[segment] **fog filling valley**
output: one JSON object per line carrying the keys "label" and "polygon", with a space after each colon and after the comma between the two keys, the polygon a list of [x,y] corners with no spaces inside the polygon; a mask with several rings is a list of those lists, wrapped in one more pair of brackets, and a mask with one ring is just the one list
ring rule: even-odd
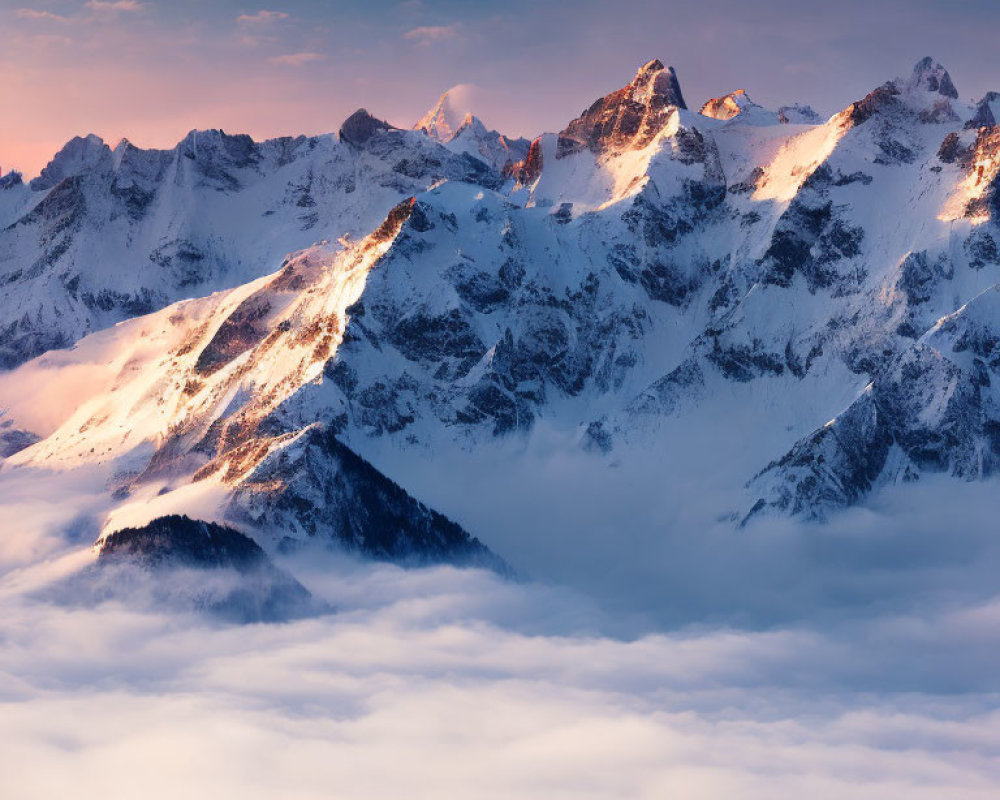
{"label": "fog filling valley", "polygon": [[[826,526],[770,520],[738,529],[730,519],[706,525],[713,502],[677,504],[687,485],[657,484],[669,471],[663,458],[660,468],[553,466],[546,481],[533,478],[540,495],[571,491],[577,501],[543,504],[513,477],[495,496],[523,498],[489,530],[488,544],[519,567],[520,579],[446,567],[407,569],[311,552],[276,559],[333,611],[283,624],[228,625],[180,606],[166,609],[135,589],[126,597],[73,599],[50,588],[90,556],[101,487],[71,474],[4,484],[3,518],[20,520],[23,535],[4,538],[0,552],[0,738],[0,794],[7,796],[202,796],[239,787],[244,797],[618,797],[992,797],[1000,772],[1000,717],[995,656],[1000,643],[999,547],[990,510],[996,482],[962,484],[944,478],[891,488],[866,506],[837,515]],[[630,493],[661,497],[662,504],[633,504]],[[93,497],[94,519],[80,512]]]}

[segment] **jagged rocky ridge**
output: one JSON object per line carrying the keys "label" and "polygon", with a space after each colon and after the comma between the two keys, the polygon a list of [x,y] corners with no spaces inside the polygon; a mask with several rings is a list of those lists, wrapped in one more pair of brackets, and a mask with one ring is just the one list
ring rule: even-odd
{"label": "jagged rocky ridge", "polygon": [[346,120],[338,135],[273,139],[263,142],[217,130],[192,132],[171,151],[142,150],[123,140],[113,150],[96,136],[73,139],[30,184],[8,181],[0,187],[0,367],[11,367],[52,348],[67,347],[82,336],[122,320],[154,311],[182,298],[240,285],[269,271],[286,253],[324,239],[363,235],[376,226],[391,205],[444,179],[469,180],[496,188],[501,179],[488,165],[462,152],[455,153],[415,132],[395,129],[361,110]]}
{"label": "jagged rocky ridge", "polygon": [[[859,500],[879,484],[943,470],[968,478],[989,475],[996,457],[988,339],[998,324],[994,310],[980,313],[976,363],[940,357],[939,320],[961,318],[1000,278],[996,223],[998,140],[990,98],[963,105],[945,69],[924,59],[910,77],[885,84],[821,124],[802,107],[712,117],[686,110],[675,72],[650,61],[624,89],[600,99],[561,132],[535,138],[523,159],[501,173],[478,160],[483,178],[465,175],[417,193],[392,210],[373,234],[344,248],[315,247],[286,259],[279,271],[216,296],[183,304],[80,342],[78,354],[49,354],[0,380],[0,399],[18,383],[103,352],[111,338],[159,337],[155,358],[134,344],[107,368],[106,385],[132,398],[127,405],[98,391],[51,430],[32,430],[13,407],[10,425],[42,440],[8,458],[9,467],[108,464],[127,503],[180,484],[220,486],[225,516],[309,536],[310,521],[345,541],[358,540],[347,491],[326,492],[344,454],[378,454],[387,442],[398,453],[493,447],[511,437],[528,436],[540,422],[571,432],[595,457],[621,458],[658,427],[731,402],[776,435],[749,453],[747,508],[815,516]],[[403,135],[365,114],[349,124],[346,139],[367,147]],[[421,541],[417,523],[406,541]]]}
{"label": "jagged rocky ridge", "polygon": [[[415,210],[412,199],[399,204],[378,229],[359,243],[335,256],[329,247],[314,248],[288,260],[278,273],[226,294],[187,303],[184,311],[171,309],[83,341],[76,353],[61,353],[38,360],[43,370],[57,365],[53,359],[91,359],[101,365],[110,351],[116,360],[106,367],[115,387],[108,393],[99,388],[72,409],[68,419],[35,447],[21,452],[31,464],[65,468],[97,461],[115,464],[111,480],[119,500],[135,502],[146,491],[165,503],[178,484],[220,485],[218,516],[271,541],[278,547],[295,547],[313,541],[336,545],[369,557],[405,563],[446,562],[486,567],[508,574],[509,568],[462,528],[417,501],[336,439],[331,427],[313,419],[300,425],[291,425],[283,407],[317,378],[344,335],[344,308],[360,292],[366,272],[374,266]],[[152,351],[157,360],[136,368],[153,330],[160,336]],[[145,442],[159,443],[151,452]]]}
{"label": "jagged rocky ridge", "polygon": [[789,453],[766,468],[753,482],[753,488],[763,494],[752,510],[754,514],[772,508],[820,519],[833,508],[854,504],[879,483],[919,480],[921,472],[945,472],[967,479],[982,479],[997,473],[1000,463],[1000,286],[993,286],[941,321],[893,360],[844,412],[796,444]]}

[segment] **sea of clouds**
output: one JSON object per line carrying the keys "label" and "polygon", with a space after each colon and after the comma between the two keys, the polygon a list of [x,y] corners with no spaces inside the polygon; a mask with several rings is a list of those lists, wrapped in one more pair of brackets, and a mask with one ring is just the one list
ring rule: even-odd
{"label": "sea of clouds", "polygon": [[[282,624],[231,625],[182,608],[163,609],[140,594],[75,604],[45,588],[85,564],[101,508],[98,483],[84,475],[46,478],[14,474],[2,483],[0,561],[0,797],[23,798],[589,798],[804,798],[995,798],[1000,784],[1000,536],[996,528],[996,481],[966,484],[943,478],[887,489],[864,507],[834,516],[823,526],[769,519],[739,530],[728,519],[710,525],[693,512],[668,511],[670,491],[658,511],[647,486],[633,486],[645,512],[622,517],[625,500],[596,520],[601,502],[580,500],[576,522],[536,513],[520,527],[497,506],[480,512],[499,521],[487,542],[522,570],[521,581],[446,567],[406,570],[312,551],[278,561],[334,612]],[[570,469],[573,481],[590,497],[597,489]],[[538,487],[540,507],[559,481]],[[602,480],[631,485],[603,466]]]}

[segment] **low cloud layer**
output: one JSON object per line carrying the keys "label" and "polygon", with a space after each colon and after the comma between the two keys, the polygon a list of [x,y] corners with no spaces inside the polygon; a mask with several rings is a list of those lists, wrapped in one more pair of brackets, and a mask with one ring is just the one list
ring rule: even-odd
{"label": "low cloud layer", "polygon": [[[574,630],[589,616],[586,602],[565,591],[505,583],[489,575],[445,569],[413,571],[332,563],[314,565],[309,587],[340,607],[339,613],[279,626],[215,627],[198,618],[139,613],[114,603],[90,610],[55,609],[36,603],[7,606],[0,620],[0,670],[5,676],[0,701],[0,794],[15,797],[261,797],[338,797],[769,798],[987,798],[1000,782],[1000,716],[990,698],[997,688],[985,670],[973,691],[920,692],[912,683],[915,651],[944,632],[951,650],[996,648],[1000,605],[992,603],[952,617],[859,627],[861,640],[797,629],[755,633],[724,629],[648,635],[634,640],[539,631],[544,628]],[[899,690],[861,691],[849,688],[859,670],[902,677]]]}
{"label": "low cloud layer", "polygon": [[[161,604],[161,593],[135,588],[79,603],[50,587],[91,562],[89,547],[108,504],[101,475],[7,472],[0,487],[0,517],[17,522],[18,534],[0,542],[0,797],[73,797],[422,798],[831,798],[993,798],[1000,783],[1000,586],[1000,539],[994,535],[996,481],[967,484],[941,477],[883,490],[866,506],[834,517],[825,527],[769,518],[741,530],[725,514],[745,465],[721,466],[710,481],[702,464],[657,457],[659,447],[630,465],[579,457],[540,432],[539,448],[517,454],[521,475],[491,466],[490,493],[470,491],[484,477],[457,457],[441,460],[416,493],[453,514],[521,570],[526,580],[510,582],[480,571],[445,568],[406,570],[310,552],[277,560],[334,612],[283,624],[236,626]],[[394,463],[397,474],[418,466]]]}

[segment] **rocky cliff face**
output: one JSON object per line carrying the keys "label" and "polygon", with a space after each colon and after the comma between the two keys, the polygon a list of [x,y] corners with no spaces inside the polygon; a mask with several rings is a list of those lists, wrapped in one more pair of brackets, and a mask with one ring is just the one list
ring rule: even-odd
{"label": "rocky cliff face", "polygon": [[652,60],[640,69],[631,83],[619,90],[596,101],[576,119],[570,122],[560,135],[566,149],[575,145],[583,145],[597,152],[620,148],[645,146],[665,124],[667,116],[675,109],[687,109],[674,69],[666,68],[659,60]]}
{"label": "rocky cliff face", "polygon": [[941,321],[893,360],[843,413],[795,445],[787,455],[767,467],[751,484],[762,495],[753,509],[757,512],[770,508],[820,518],[832,509],[853,504],[880,483],[918,480],[922,472],[946,472],[963,479],[982,479],[995,474],[1000,466],[1000,329],[1000,287],[993,286]]}

